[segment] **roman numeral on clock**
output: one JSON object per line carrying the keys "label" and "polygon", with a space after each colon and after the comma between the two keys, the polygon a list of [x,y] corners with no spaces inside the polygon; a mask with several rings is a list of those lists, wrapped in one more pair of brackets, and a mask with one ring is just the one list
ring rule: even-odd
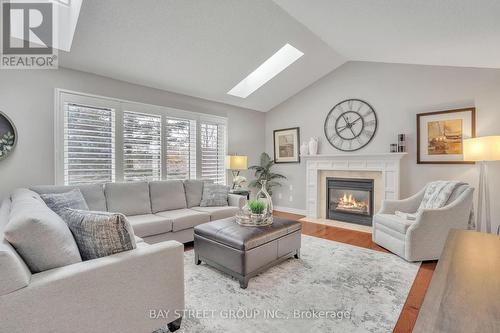
{"label": "roman numeral on clock", "polygon": [[348,110],[351,111],[353,110],[353,100],[349,100],[347,103],[348,107]]}
{"label": "roman numeral on clock", "polygon": [[366,127],[367,126],[372,126],[376,125],[376,121],[374,119],[369,121],[368,121],[364,123]]}
{"label": "roman numeral on clock", "polygon": [[364,130],[362,133],[362,135],[368,138],[371,138],[374,134],[374,132],[369,130]]}

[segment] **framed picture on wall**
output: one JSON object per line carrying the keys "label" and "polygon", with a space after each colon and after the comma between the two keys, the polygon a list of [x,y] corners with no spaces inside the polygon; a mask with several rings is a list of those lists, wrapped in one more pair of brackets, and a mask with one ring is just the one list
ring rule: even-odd
{"label": "framed picture on wall", "polygon": [[475,107],[468,108],[433,112],[417,114],[417,164],[466,164],[474,162],[467,162],[463,160],[463,139],[468,138],[475,137]]}
{"label": "framed picture on wall", "polygon": [[299,126],[294,128],[290,128],[284,129],[274,130],[274,157],[275,163],[299,163],[300,161],[299,151],[300,143],[300,137]]}

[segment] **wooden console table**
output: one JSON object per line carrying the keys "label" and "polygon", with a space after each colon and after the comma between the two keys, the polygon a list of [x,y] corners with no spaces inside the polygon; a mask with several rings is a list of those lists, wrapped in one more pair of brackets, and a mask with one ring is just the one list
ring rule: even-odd
{"label": "wooden console table", "polygon": [[500,236],[469,231],[459,230],[452,230],[449,235],[441,258],[438,263],[427,292],[413,331],[418,333],[445,332],[500,332]]}

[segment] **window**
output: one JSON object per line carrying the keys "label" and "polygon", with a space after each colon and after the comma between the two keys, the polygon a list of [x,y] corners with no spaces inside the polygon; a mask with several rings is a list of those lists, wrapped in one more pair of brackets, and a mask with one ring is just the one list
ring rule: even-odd
{"label": "window", "polygon": [[225,126],[222,124],[204,122],[200,124],[201,148],[201,178],[212,181],[218,184],[225,184],[226,173],[225,166],[225,158],[226,154],[225,147]]}
{"label": "window", "polygon": [[166,179],[197,179],[196,166],[196,121],[187,119],[166,118]]}
{"label": "window", "polygon": [[123,152],[124,156],[123,175],[125,181],[138,181],[145,180],[149,181],[161,179],[161,116],[151,115],[126,111],[123,113]]}
{"label": "window", "polygon": [[226,172],[225,168],[227,119],[222,117],[103,97],[56,89],[55,128],[55,151],[56,157],[55,172],[56,184],[65,185],[117,182],[163,180],[204,179],[221,184],[226,183]]}
{"label": "window", "polygon": [[64,183],[69,185],[78,184],[114,182],[115,178],[115,117],[114,110],[105,108],[100,108],[74,104],[64,103]]}

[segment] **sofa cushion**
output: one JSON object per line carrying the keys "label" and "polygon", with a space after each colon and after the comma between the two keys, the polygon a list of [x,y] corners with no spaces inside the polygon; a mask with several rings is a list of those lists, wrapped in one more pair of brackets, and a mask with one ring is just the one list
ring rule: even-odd
{"label": "sofa cushion", "polygon": [[373,219],[374,225],[375,223],[383,225],[388,228],[396,231],[402,234],[406,234],[407,229],[416,221],[408,220],[398,216],[390,214],[376,214]]}
{"label": "sofa cushion", "polygon": [[125,216],[120,213],[98,212],[72,209],[64,209],[63,217],[68,224],[74,236],[80,252],[82,260],[91,260],[134,249],[136,246],[135,236],[132,227]]}
{"label": "sofa cushion", "polygon": [[210,216],[206,213],[201,212],[188,209],[179,209],[170,211],[158,212],[156,215],[163,217],[167,219],[172,222],[172,231],[174,232],[186,229],[192,228],[199,224],[205,223],[210,221]]}
{"label": "sofa cushion", "polygon": [[224,185],[216,184],[204,184],[202,194],[202,198],[200,204],[201,207],[215,207],[226,206],[228,205],[228,201],[229,187]]}
{"label": "sofa cushion", "polygon": [[187,208],[186,196],[183,183],[179,180],[171,180],[167,181],[153,181],[149,183],[150,191],[152,213],[156,213],[162,211]]}
{"label": "sofa cushion", "polygon": [[107,203],[108,212],[117,212],[126,215],[134,215],[151,214],[151,207],[149,190],[149,186],[147,182],[135,182],[131,183],[107,183],[105,186],[105,195]]}
{"label": "sofa cushion", "polygon": [[136,215],[127,217],[133,228],[135,234],[140,237],[147,237],[164,233],[171,232],[172,230],[172,221],[164,217],[156,215],[150,214],[146,214],[142,215]]}
{"label": "sofa cushion", "polygon": [[90,210],[97,211],[107,211],[106,202],[104,191],[104,185],[100,184],[91,184],[89,185],[65,186],[44,185],[42,186],[34,186],[29,189],[33,190],[39,194],[56,193],[62,193],[70,191],[74,189],[79,189],[81,192]]}
{"label": "sofa cushion", "polygon": [[70,208],[82,210],[90,210],[80,190],[78,189],[73,189],[68,192],[60,193],[49,193],[40,195],[43,200],[49,208],[61,216],[62,211],[67,208]]}
{"label": "sofa cushion", "polygon": [[16,250],[23,259],[33,273],[39,272],[76,263],[82,261],[77,245],[70,230],[64,221],[44,203],[37,193],[26,189],[19,189],[14,192],[11,197],[12,202],[10,214],[10,220],[4,231],[6,239]]}
{"label": "sofa cushion", "polygon": [[0,207],[0,296],[15,291],[28,285],[31,277],[31,273],[25,263],[12,246],[8,243],[3,234],[3,230],[8,221],[10,210],[10,199],[6,198],[2,203]]}
{"label": "sofa cushion", "polygon": [[228,206],[224,207],[195,207],[191,208],[191,209],[209,214],[210,216],[211,221],[222,219],[235,216],[239,209],[238,207],[231,206]]}
{"label": "sofa cushion", "polygon": [[185,180],[183,183],[184,185],[187,203],[188,208],[192,207],[199,206],[202,198],[203,188],[203,181],[199,180]]}

